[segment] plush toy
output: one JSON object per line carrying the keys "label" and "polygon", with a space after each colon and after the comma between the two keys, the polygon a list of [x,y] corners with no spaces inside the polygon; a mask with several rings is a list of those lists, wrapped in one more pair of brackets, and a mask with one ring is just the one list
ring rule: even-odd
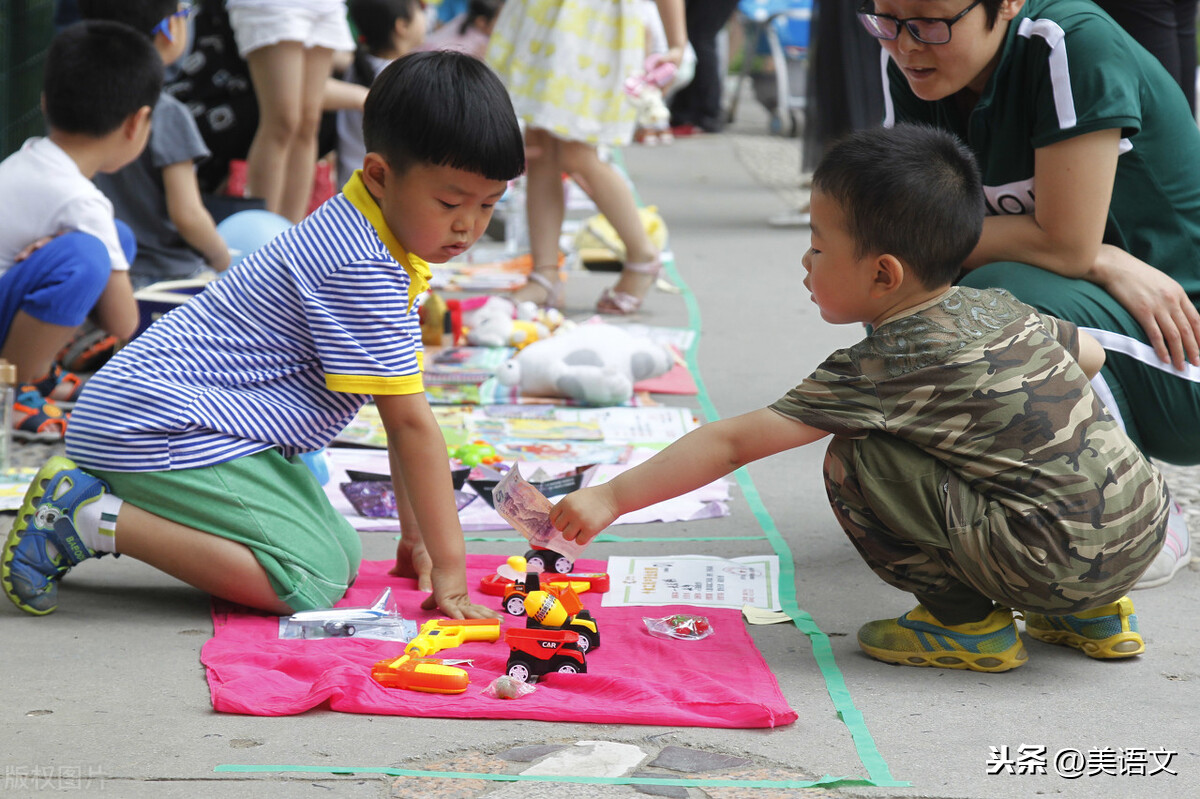
{"label": "plush toy", "polygon": [[589,405],[620,405],[632,397],[634,382],[667,373],[673,362],[672,353],[664,346],[634,336],[618,326],[598,323],[576,326],[534,343],[522,350],[500,368],[496,376],[503,385],[518,386],[522,394],[533,396],[567,397]]}
{"label": "plush toy", "polygon": [[533,302],[524,302],[515,305],[511,300],[500,297],[491,297],[481,306],[470,313],[464,320],[467,343],[477,346],[514,347],[520,350],[536,341],[547,337],[564,322],[561,312],[552,309],[543,311]]}

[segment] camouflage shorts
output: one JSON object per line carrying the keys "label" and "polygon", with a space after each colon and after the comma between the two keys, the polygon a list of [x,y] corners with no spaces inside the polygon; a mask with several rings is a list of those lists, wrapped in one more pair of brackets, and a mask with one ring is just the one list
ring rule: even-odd
{"label": "camouflage shorts", "polygon": [[965,587],[1006,607],[1049,614],[1075,613],[1112,602],[1124,595],[1151,563],[1163,544],[1166,525],[1166,502],[1153,525],[1134,530],[1102,527],[1089,532],[1090,540],[1076,540],[1059,549],[1068,555],[1059,559],[1023,538],[1023,529],[1002,504],[978,493],[943,463],[913,445],[886,434],[874,434],[858,440],[835,436],[828,447],[824,467],[827,493],[837,519],[869,566],[890,585],[917,594],[963,594]]}

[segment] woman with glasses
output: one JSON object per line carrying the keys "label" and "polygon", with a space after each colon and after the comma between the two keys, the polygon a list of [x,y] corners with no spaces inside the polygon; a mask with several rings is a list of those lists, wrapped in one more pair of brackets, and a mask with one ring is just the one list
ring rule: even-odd
{"label": "woman with glasses", "polygon": [[[1179,464],[1200,464],[1200,225],[1200,133],[1182,91],[1161,64],[1089,0],[866,0],[858,10],[862,26],[882,44],[887,126],[899,122],[925,123],[957,134],[975,153],[982,171],[989,214],[980,243],[964,265],[963,285],[1005,288],[1042,311],[1092,329],[1109,354],[1096,388],[1136,443],[1151,457]],[[1162,584],[1190,560],[1188,534],[1177,506],[1166,547],[1139,587]]]}

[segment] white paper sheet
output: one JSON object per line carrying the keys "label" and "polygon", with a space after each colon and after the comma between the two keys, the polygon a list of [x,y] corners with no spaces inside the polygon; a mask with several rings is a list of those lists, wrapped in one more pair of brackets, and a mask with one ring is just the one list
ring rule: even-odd
{"label": "white paper sheet", "polygon": [[779,563],[776,555],[748,556],[730,559],[696,555],[679,555],[656,557],[609,556],[608,568],[613,587],[603,595],[602,607],[678,605],[705,607],[741,608],[747,605],[772,610],[780,610],[779,589]]}

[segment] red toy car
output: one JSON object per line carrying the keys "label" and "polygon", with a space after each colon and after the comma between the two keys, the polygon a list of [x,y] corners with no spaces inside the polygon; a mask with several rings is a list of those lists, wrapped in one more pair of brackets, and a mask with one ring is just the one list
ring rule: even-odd
{"label": "red toy car", "polygon": [[514,628],[506,631],[505,639],[512,650],[506,666],[507,676],[532,684],[542,675],[554,672],[563,673],[587,673],[585,657],[578,644],[579,634],[568,630],[547,630]]}

